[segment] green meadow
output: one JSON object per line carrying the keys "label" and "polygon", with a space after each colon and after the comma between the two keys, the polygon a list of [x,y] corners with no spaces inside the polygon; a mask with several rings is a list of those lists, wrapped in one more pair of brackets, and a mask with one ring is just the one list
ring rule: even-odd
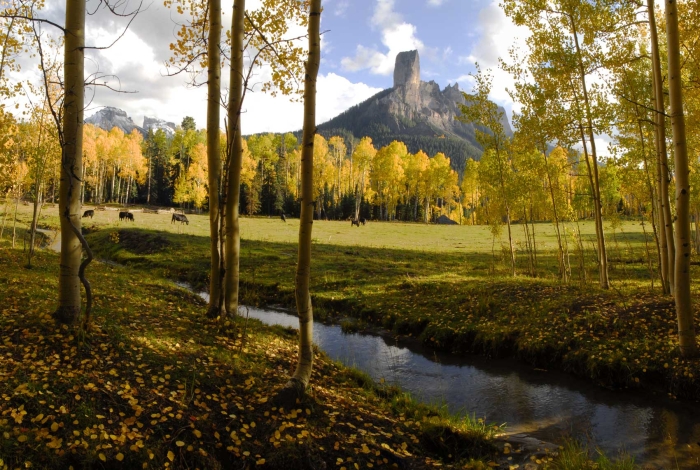
{"label": "green meadow", "polygon": [[[505,233],[495,238],[488,227],[369,222],[358,228],[345,221],[314,221],[311,290],[316,320],[341,323],[347,331],[381,328],[403,336],[410,336],[430,347],[459,354],[474,353],[497,357],[515,356],[536,366],[559,368],[612,388],[663,387],[671,396],[694,397],[700,392],[699,363],[683,359],[678,355],[675,314],[671,297],[661,296],[655,276],[655,245],[648,226],[636,221],[623,221],[607,231],[612,289],[605,291],[598,288],[593,223],[589,221],[567,226],[571,280],[565,285],[558,280],[555,254],[556,238],[552,224],[535,224],[537,253],[536,276],[528,275],[528,257],[524,250],[526,237],[522,225],[513,224],[519,274],[514,278],[509,275]],[[116,211],[99,211],[92,220],[83,218],[83,227],[96,256],[129,266],[136,282],[142,272],[189,283],[197,290],[206,290],[209,273],[208,215],[189,214],[190,225],[171,224],[171,215],[135,212],[135,222],[119,222]],[[293,284],[296,262],[297,219],[241,218],[241,297],[242,304],[294,306]],[[57,220],[49,208],[41,221],[51,226]],[[581,244],[577,243],[572,231],[581,231]]]}

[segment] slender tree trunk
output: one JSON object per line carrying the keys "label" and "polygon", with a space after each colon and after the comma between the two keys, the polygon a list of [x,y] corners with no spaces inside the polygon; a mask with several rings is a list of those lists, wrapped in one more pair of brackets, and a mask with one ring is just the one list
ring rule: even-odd
{"label": "slender tree trunk", "polygon": [[695,357],[698,353],[698,347],[696,342],[690,288],[690,270],[691,248],[689,213],[690,183],[682,92],[678,22],[678,13],[676,0],[666,0],[666,30],[667,34],[670,113],[673,135],[675,172],[676,176],[676,205],[677,219],[675,225],[676,240],[675,269],[675,302],[678,321],[678,333],[681,353],[683,357]]}
{"label": "slender tree trunk", "polygon": [[[37,181],[36,186],[36,192],[33,210],[32,221],[30,227],[30,241],[28,253],[28,267],[31,267],[31,263],[34,252],[36,235],[37,226],[39,214],[39,208],[41,204],[41,183]],[[37,180],[39,179],[37,176]]]}
{"label": "slender tree trunk", "polygon": [[147,200],[145,204],[150,205],[151,186],[152,164],[152,156],[149,156],[148,170],[147,185]]}
{"label": "slender tree trunk", "polygon": [[[86,185],[85,184],[81,184],[81,191],[80,198],[81,206],[84,205],[85,189]],[[85,168],[84,166],[82,170],[81,181],[84,182],[85,180]]]}
{"label": "slender tree trunk", "polygon": [[12,248],[15,248],[16,236],[16,232],[17,216],[19,201],[21,196],[22,190],[22,185],[18,181],[18,186],[16,196],[14,215],[13,219],[12,242]]}
{"label": "slender tree trunk", "polygon": [[239,219],[240,180],[242,158],[241,113],[244,65],[243,63],[244,49],[243,41],[244,31],[245,0],[235,0],[233,5],[232,32],[229,103],[228,108],[228,121],[229,122],[227,160],[228,165],[227,172],[228,179],[227,183],[225,223],[226,227],[224,289],[226,313],[230,316],[237,314],[239,291],[240,236]]}
{"label": "slender tree trunk", "polygon": [[547,180],[550,191],[550,196],[552,203],[554,220],[558,246],[558,261],[560,272],[560,277],[565,284],[568,281],[567,272],[565,264],[564,251],[560,229],[559,220],[555,195],[551,177],[548,159],[546,152],[546,145],[543,145],[542,153],[545,161],[545,165]]}
{"label": "slender tree trunk", "polygon": [[[591,163],[587,147],[583,126],[579,123],[579,127],[584,151],[584,156],[587,166],[592,198],[594,202],[594,219],[596,228],[597,244],[598,249],[596,254],[598,258],[599,282],[602,288],[609,288],[609,283],[607,280],[607,258],[602,257],[604,252],[600,249],[604,244],[602,220],[602,209],[600,203],[597,181],[595,177],[595,167]],[[601,245],[601,238],[603,242]]]}
{"label": "slender tree trunk", "polygon": [[514,278],[516,275],[515,260],[515,256],[513,243],[512,236],[511,225],[510,208],[508,204],[506,204],[506,218],[508,234],[509,242],[510,253],[511,269],[511,274]]}
{"label": "slender tree trunk", "polygon": [[297,311],[300,325],[299,333],[298,363],[294,374],[285,387],[298,395],[302,395],[308,386],[311,377],[314,357],[313,350],[313,314],[309,286],[310,282],[313,197],[313,163],[314,137],[316,129],[316,83],[320,62],[320,31],[321,0],[311,0],[310,5],[308,29],[309,47],[309,56],[306,63],[304,102],[304,118],[302,144],[302,198],[298,258],[295,282],[295,291]]}
{"label": "slender tree trunk", "polygon": [[111,181],[110,199],[113,203],[115,200],[115,188],[114,190],[115,184],[115,180],[117,171],[116,166],[113,166],[113,169]]}
{"label": "slender tree trunk", "polygon": [[209,0],[209,17],[210,25],[208,49],[208,84],[207,119],[207,145],[209,200],[210,242],[210,251],[211,265],[209,289],[210,299],[207,315],[211,318],[215,318],[221,315],[220,309],[222,292],[221,283],[223,276],[220,270],[219,235],[220,211],[220,191],[219,182],[221,174],[220,139],[220,113],[221,79],[220,48],[222,23],[221,0]]}
{"label": "slender tree trunk", "polygon": [[59,212],[61,224],[61,243],[59,285],[59,305],[53,316],[61,323],[72,324],[76,322],[80,314],[81,304],[79,271],[82,253],[80,240],[74,229],[80,230],[80,193],[81,183],[76,176],[82,174],[82,153],[84,94],[84,47],[85,13],[86,4],[84,0],[66,0],[66,7],[64,70],[64,79],[65,91],[63,109],[63,130],[61,176],[59,195]]}
{"label": "slender tree trunk", "polygon": [[665,109],[663,91],[663,80],[661,70],[655,14],[655,0],[647,0],[648,14],[652,52],[652,80],[655,108],[654,116],[655,130],[655,140],[657,156],[657,171],[659,206],[660,211],[659,220],[663,228],[660,232],[660,240],[661,249],[660,256],[662,279],[662,291],[667,294],[674,292],[674,281],[675,247],[673,231],[673,222],[670,208],[669,191],[669,180],[668,161],[666,144]]}
{"label": "slender tree trunk", "polygon": [[[662,253],[659,237],[659,232],[657,228],[656,220],[657,212],[656,208],[659,201],[656,196],[656,192],[652,184],[646,152],[646,148],[644,136],[642,130],[641,120],[638,121],[638,125],[642,147],[642,152],[644,160],[644,168],[646,176],[646,180],[651,206],[651,222],[654,240],[655,240],[656,249],[659,266],[659,273],[662,285],[662,290],[664,289],[665,279],[662,267],[662,254],[667,256],[667,251],[664,249]],[[665,290],[664,293],[668,293]]]}
{"label": "slender tree trunk", "polygon": [[531,237],[532,237],[533,260],[534,264],[534,275],[537,276],[538,261],[537,260],[537,249],[536,240],[535,225],[533,215],[533,209],[531,204],[530,209],[530,222],[532,233]]}
{"label": "slender tree trunk", "polygon": [[13,16],[10,20],[5,37],[0,58],[0,79],[2,79],[5,65],[6,61],[7,44],[9,40],[13,26],[14,26],[15,19]]}
{"label": "slender tree trunk", "polygon": [[[41,203],[41,189],[46,157],[40,149],[43,135],[43,114],[40,120],[39,133],[37,140],[37,154],[39,158],[37,158],[37,166],[35,178],[35,197],[32,220],[30,228],[30,244],[28,254],[28,267],[31,267],[31,263],[34,252],[35,239],[39,213],[39,206]],[[46,101],[42,109],[43,111],[46,106]]]}
{"label": "slender tree trunk", "polygon": [[10,195],[11,191],[12,190],[8,190],[5,197],[5,205],[3,218],[2,227],[0,227],[0,239],[2,239],[3,234],[7,219],[7,218],[9,211],[9,206],[11,199]]}
{"label": "slender tree trunk", "polygon": [[572,15],[570,17],[573,36],[577,53],[577,57],[585,110],[585,117],[591,149],[593,184],[593,192],[597,233],[599,260],[599,274],[600,286],[604,289],[609,289],[609,284],[607,257],[602,216],[602,206],[601,202],[597,154],[594,136],[592,115],[590,105],[581,50],[580,50],[576,25]]}

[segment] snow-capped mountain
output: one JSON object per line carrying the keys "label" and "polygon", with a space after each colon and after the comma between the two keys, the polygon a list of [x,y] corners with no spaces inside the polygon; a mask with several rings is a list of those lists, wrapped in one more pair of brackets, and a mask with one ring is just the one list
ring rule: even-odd
{"label": "snow-capped mountain", "polygon": [[151,129],[155,132],[160,129],[165,132],[166,136],[171,137],[173,136],[176,130],[176,124],[162,120],[157,118],[153,118],[145,116],[143,122],[143,128],[146,133]]}
{"label": "snow-capped mountain", "polygon": [[120,128],[125,134],[129,134],[135,129],[145,135],[145,130],[141,127],[136,125],[126,112],[120,109],[112,107],[106,107],[96,112],[94,115],[84,120],[85,122],[96,126],[108,131],[115,127]]}

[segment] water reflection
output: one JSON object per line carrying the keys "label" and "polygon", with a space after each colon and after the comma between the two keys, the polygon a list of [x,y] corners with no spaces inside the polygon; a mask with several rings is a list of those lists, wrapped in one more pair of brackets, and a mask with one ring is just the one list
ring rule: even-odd
{"label": "water reflection", "polygon": [[[546,441],[561,443],[563,436],[572,436],[588,442],[613,456],[622,448],[648,468],[681,469],[700,469],[700,406],[675,402],[664,397],[651,397],[628,393],[611,392],[563,373],[540,371],[513,360],[495,360],[474,356],[461,357],[436,353],[413,344],[406,344],[378,336],[342,333],[340,327],[315,323],[314,328],[314,342],[332,358],[364,371],[376,380],[383,379],[399,386],[424,402],[444,404],[453,412],[469,413],[498,424],[506,423],[509,433],[523,433]],[[249,308],[248,315],[265,323],[297,328],[297,317],[284,312]]]}
{"label": "water reflection", "polygon": [[[659,399],[609,392],[564,374],[536,371],[515,361],[497,361],[474,357],[452,357],[419,350],[414,353],[407,345],[393,344],[381,337],[356,334],[343,334],[340,327],[314,324],[314,342],[332,358],[365,371],[376,380],[382,378],[401,387],[425,402],[445,404],[452,412],[466,412],[496,423],[507,423],[509,432],[524,433],[547,441],[560,442],[564,434],[589,441],[611,455],[623,448],[641,463],[659,468],[700,469],[700,407]],[[250,316],[269,324],[295,327],[299,324],[296,317],[282,312],[250,309]]]}

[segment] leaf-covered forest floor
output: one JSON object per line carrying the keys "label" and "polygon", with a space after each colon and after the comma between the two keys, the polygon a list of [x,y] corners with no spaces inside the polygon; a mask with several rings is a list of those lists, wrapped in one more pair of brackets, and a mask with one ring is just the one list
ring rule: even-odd
{"label": "leaf-covered forest floor", "polygon": [[58,255],[39,250],[29,270],[23,251],[0,244],[0,309],[0,468],[269,468],[273,469],[370,468],[490,468],[498,458],[507,459],[491,439],[498,429],[467,418],[459,419],[436,408],[419,405],[395,388],[373,383],[367,376],[333,362],[321,353],[317,354],[310,396],[292,409],[278,409],[274,404],[275,393],[286,381],[296,362],[296,332],[287,329],[266,327],[253,320],[222,325],[203,316],[206,307],[198,297],[148,273],[98,262],[88,268],[95,291],[93,325],[89,334],[57,326],[50,317],[56,301]]}

